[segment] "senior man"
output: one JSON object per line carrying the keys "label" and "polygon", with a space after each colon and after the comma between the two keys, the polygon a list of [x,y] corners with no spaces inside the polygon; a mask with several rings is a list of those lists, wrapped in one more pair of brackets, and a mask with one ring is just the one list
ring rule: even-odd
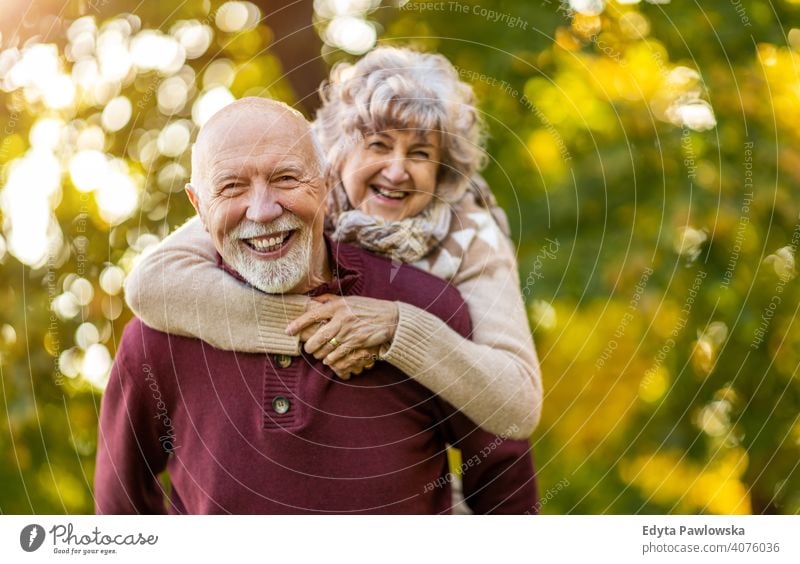
{"label": "senior man", "polygon": [[[216,349],[200,340],[158,332],[133,319],[125,329],[102,405],[95,480],[96,508],[99,513],[446,513],[452,510],[446,443],[462,449],[464,497],[474,513],[519,513],[535,511],[535,481],[527,442],[512,441],[485,433],[441,399],[387,363],[378,362],[369,374],[345,383],[312,356],[295,357],[238,353]],[[193,182],[186,190],[220,255],[220,268],[257,290],[275,294],[343,294],[405,301],[435,313],[464,335],[471,331],[468,311],[457,290],[441,280],[409,266],[395,267],[387,260],[347,244],[337,244],[323,237],[323,203],[326,195],[322,160],[312,140],[308,123],[296,111],[274,101],[245,98],[220,111],[201,130],[193,151]],[[166,493],[158,477],[167,470],[172,488]],[[213,292],[215,288],[175,289],[181,291]]]}

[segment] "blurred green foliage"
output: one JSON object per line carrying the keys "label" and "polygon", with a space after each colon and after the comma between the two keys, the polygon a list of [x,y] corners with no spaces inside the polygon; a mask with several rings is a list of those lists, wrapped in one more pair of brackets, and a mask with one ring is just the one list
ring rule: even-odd
{"label": "blurred green foliage", "polygon": [[[799,303],[794,259],[800,232],[796,186],[800,178],[800,31],[789,24],[800,21],[800,2],[717,0],[700,4],[472,0],[463,2],[409,3],[400,8],[371,5],[360,15],[374,20],[381,41],[443,52],[474,87],[490,131],[487,179],[510,216],[545,385],[545,416],[533,439],[545,513],[800,513],[800,329],[795,321]],[[34,41],[57,45],[61,72],[77,81],[77,61],[99,56],[101,34],[117,28],[127,49],[144,29],[156,29],[180,42],[184,58],[171,67],[165,42],[152,69],[135,65],[109,85],[78,86],[71,103],[35,96],[35,85],[10,87],[8,71],[20,57],[6,41],[0,54],[1,85],[0,140],[3,234],[0,244],[0,371],[5,417],[0,418],[0,510],[4,513],[90,513],[97,412],[103,376],[129,312],[122,307],[119,280],[139,254],[187,218],[192,210],[180,192],[189,170],[186,133],[194,134],[202,97],[266,95],[290,101],[305,97],[284,74],[298,64],[276,53],[270,20],[219,18],[221,2],[188,1],[175,11],[162,4],[116,1],[74,5],[75,14],[41,17],[48,30]],[[13,235],[41,222],[41,211],[14,204],[14,189],[34,195],[39,177],[14,176],[15,164],[36,146],[53,154],[61,167],[56,188],[30,198],[47,208],[48,251],[36,260],[34,239],[14,243]],[[101,153],[124,195],[136,190],[133,208],[69,168],[79,149]],[[118,130],[119,111],[104,110],[121,95],[130,100],[131,115]],[[80,15],[93,46],[81,45],[70,19]],[[325,46],[328,63],[353,56]],[[44,175],[46,161],[37,156],[29,169]],[[205,36],[210,44],[196,57],[189,52]],[[315,27],[325,35],[325,22],[316,17]],[[186,21],[193,32],[180,39]]]}

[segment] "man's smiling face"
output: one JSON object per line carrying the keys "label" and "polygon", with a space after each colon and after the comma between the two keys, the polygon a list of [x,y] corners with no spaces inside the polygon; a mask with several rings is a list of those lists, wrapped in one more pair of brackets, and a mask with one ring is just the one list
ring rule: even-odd
{"label": "man's smiling face", "polygon": [[325,247],[322,235],[324,188],[321,168],[308,125],[304,119],[281,105],[265,100],[242,100],[220,112],[201,131],[193,153],[193,184],[187,192],[224,260],[257,289],[270,293],[297,293],[307,291],[325,281],[327,272]]}

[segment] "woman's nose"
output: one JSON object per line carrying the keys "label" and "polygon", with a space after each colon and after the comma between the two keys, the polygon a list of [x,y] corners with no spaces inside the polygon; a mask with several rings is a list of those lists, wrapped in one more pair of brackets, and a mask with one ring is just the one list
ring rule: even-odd
{"label": "woman's nose", "polygon": [[406,166],[406,159],[402,158],[395,158],[387,163],[382,172],[385,178],[393,184],[397,185],[407,180],[409,176]]}

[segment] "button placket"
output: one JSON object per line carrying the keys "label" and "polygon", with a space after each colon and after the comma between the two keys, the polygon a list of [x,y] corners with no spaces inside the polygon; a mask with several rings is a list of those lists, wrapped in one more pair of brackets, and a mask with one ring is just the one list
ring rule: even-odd
{"label": "button placket", "polygon": [[265,364],[263,406],[263,428],[271,430],[276,429],[286,430],[298,427],[300,423],[297,394],[303,364],[300,359],[285,355],[268,355]]}

